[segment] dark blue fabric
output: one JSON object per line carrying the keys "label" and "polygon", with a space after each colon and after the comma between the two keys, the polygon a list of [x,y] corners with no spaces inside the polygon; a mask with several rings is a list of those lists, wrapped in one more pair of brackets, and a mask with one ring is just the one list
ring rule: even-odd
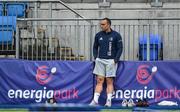
{"label": "dark blue fabric", "polygon": [[[51,92],[53,91],[57,91],[55,96],[56,99],[58,103],[89,103],[92,98],[93,88],[93,76],[91,70],[92,72],[92,64],[91,62],[69,61],[33,61],[13,60],[0,60],[0,104],[21,104],[40,103],[44,103],[51,96]],[[47,82],[47,79],[41,77],[41,81],[37,80],[38,71],[42,77],[42,74],[47,75],[52,78]],[[22,91],[24,92],[22,96],[24,97],[21,97],[15,98],[15,94],[12,92],[18,90]],[[56,67],[56,71],[53,75],[51,72],[52,67],[53,68]],[[31,93],[32,97],[29,97],[29,91],[31,92],[35,90],[36,91],[35,93]],[[43,98],[39,98],[41,93]],[[42,95],[46,95],[48,93],[49,97]],[[8,93],[11,94],[8,98]],[[34,97],[36,93],[37,97]],[[46,82],[46,83],[42,83],[42,82]],[[47,73],[42,73],[45,72]]]}
{"label": "dark blue fabric", "polygon": [[117,62],[118,62],[120,57],[122,53],[123,46],[122,43],[122,39],[120,35],[120,34],[115,31],[111,30],[113,31],[107,33],[103,31],[100,32],[96,34],[93,48],[93,52],[94,58],[98,58],[97,57],[104,59],[114,59],[116,63]]}
{"label": "dark blue fabric", "polygon": [[[180,71],[179,67],[180,65],[180,61],[151,61],[141,61],[143,62],[137,61],[121,61],[118,68],[117,75],[114,82],[115,92],[113,95],[113,100],[112,100],[114,105],[121,105],[123,99],[128,99],[126,100],[133,99],[136,103],[138,98],[139,100],[141,95],[136,95],[137,91],[139,91],[139,94],[143,93],[143,97],[142,98],[147,100],[151,105],[156,105],[160,102],[165,100],[170,101],[176,102],[180,105],[180,80],[179,82],[180,76]],[[105,103],[106,99],[106,90],[104,89],[103,93],[101,96],[100,101],[102,105]],[[147,97],[148,92],[150,94],[150,90],[153,91],[154,95],[150,95],[152,97]],[[153,67],[157,67],[157,71],[152,72]],[[140,76],[139,71],[141,71],[141,75]],[[121,91],[124,94],[120,94]],[[143,75],[144,73],[144,77],[143,79]],[[125,96],[127,97],[129,98],[125,98]],[[131,91],[130,92],[130,93],[127,92]],[[134,91],[135,93],[132,92]],[[144,92],[146,91],[147,93]]]}
{"label": "dark blue fabric", "polygon": [[[10,59],[0,59],[0,104],[22,104],[39,103],[43,103],[51,96],[52,92],[56,93],[55,97],[58,103],[76,103],[89,104],[93,97],[94,88],[95,84],[94,82],[95,80],[92,73],[93,67],[93,63],[89,61],[30,61]],[[112,99],[113,105],[120,106],[123,99],[133,99],[135,103],[137,99],[141,98],[146,99],[151,105],[155,105],[159,102],[165,100],[177,102],[180,105],[180,74],[179,76],[180,71],[179,67],[180,65],[180,61],[158,61],[154,62],[148,61],[120,61],[118,64],[117,76],[114,80],[115,91]],[[104,89],[99,99],[100,105],[104,105],[106,98],[106,83]],[[53,71],[53,68],[57,69]],[[45,76],[49,76],[46,79]]]}

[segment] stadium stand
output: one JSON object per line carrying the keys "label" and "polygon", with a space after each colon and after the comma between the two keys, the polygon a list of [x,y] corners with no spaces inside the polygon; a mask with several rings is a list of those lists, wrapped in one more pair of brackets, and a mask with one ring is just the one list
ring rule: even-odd
{"label": "stadium stand", "polygon": [[16,30],[16,18],[17,20],[16,16],[0,16],[0,28],[3,29],[9,28],[7,29],[12,28],[15,32]]}
{"label": "stadium stand", "polygon": [[1,29],[0,27],[0,38],[1,36],[0,41],[0,45],[4,44],[5,45],[6,45],[9,44],[7,45],[12,44],[13,38],[13,34],[14,34],[12,29],[11,28]]}
{"label": "stadium stand", "polygon": [[14,16],[21,17],[25,17],[26,8],[27,4],[23,3],[6,3],[5,6],[7,13],[8,16]]}
{"label": "stadium stand", "polygon": [[15,54],[15,49],[13,49],[15,46],[14,36],[16,29],[16,16],[0,16],[0,54],[3,55],[11,54]]}
{"label": "stadium stand", "polygon": [[0,3],[0,16],[4,15],[3,14],[3,5],[4,4]]}
{"label": "stadium stand", "polygon": [[[5,59],[0,59],[0,84],[2,87],[0,90],[0,111],[6,112],[9,111],[13,112],[26,111],[71,111],[76,112],[80,111],[93,112],[97,111],[104,112],[180,112],[180,101],[177,93],[179,90],[178,71],[178,60],[174,62],[168,59],[180,59],[179,51],[180,45],[180,25],[179,4],[174,2],[179,2],[179,0],[61,0],[88,19],[84,20],[75,15],[57,0],[52,1],[40,0],[35,1],[31,0],[27,0],[28,4],[20,0],[3,0],[0,3],[0,55],[5,55]],[[120,61],[116,79],[114,83],[115,87],[113,94],[113,103],[112,107],[104,107],[104,103],[106,96],[104,93],[100,97],[101,103],[97,106],[88,106],[89,102],[93,95],[96,80],[94,75],[92,75],[94,66],[94,60],[92,50],[95,34],[100,31],[99,20],[105,16],[112,18],[112,29],[121,33],[123,44],[123,52]],[[171,106],[157,105],[158,101],[165,100],[172,95],[175,95],[168,99],[176,101],[177,106]],[[58,102],[51,104],[46,102],[53,93],[57,98]],[[152,7],[151,2],[156,1],[163,2],[164,7]],[[100,7],[100,4],[106,1],[110,3],[110,7]],[[17,59],[7,59],[11,56],[6,55],[14,55]],[[125,98],[127,101],[123,107],[122,103]],[[74,99],[68,98],[72,96],[76,97]],[[147,98],[140,101],[143,97]],[[173,2],[169,4],[165,2]],[[156,60],[164,60],[159,62]],[[102,92],[106,93],[106,89]],[[48,76],[46,81],[45,76]],[[133,101],[134,105],[131,105]]]}

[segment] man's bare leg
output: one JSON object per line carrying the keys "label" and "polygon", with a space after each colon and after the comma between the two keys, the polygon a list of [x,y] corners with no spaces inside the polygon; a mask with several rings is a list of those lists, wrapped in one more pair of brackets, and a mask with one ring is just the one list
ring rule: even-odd
{"label": "man's bare leg", "polygon": [[98,103],[99,97],[103,89],[103,85],[104,81],[105,78],[102,76],[97,75],[96,79],[97,81],[97,83],[95,89],[94,97],[91,103],[89,104],[92,105],[97,105]]}
{"label": "man's bare leg", "polygon": [[108,77],[107,79],[106,77],[107,89],[106,90],[107,94],[107,98],[105,106],[106,106],[110,107],[111,105],[112,94],[114,89],[113,82],[113,78],[112,77]]}

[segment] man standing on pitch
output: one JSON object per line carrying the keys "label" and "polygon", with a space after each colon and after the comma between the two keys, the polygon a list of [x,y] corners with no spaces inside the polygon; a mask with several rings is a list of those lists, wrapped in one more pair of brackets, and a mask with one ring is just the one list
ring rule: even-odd
{"label": "man standing on pitch", "polygon": [[95,59],[95,67],[93,72],[96,76],[97,83],[95,89],[94,97],[90,104],[91,105],[97,105],[99,97],[103,89],[103,85],[105,79],[106,80],[107,86],[106,90],[107,94],[107,98],[105,106],[106,106],[110,107],[111,105],[112,92],[114,91],[113,81],[116,76],[117,66],[117,64],[122,53],[123,47],[122,43],[122,39],[119,33],[111,29],[111,21],[109,18],[105,18],[101,20],[100,25],[100,26],[102,30],[96,34],[94,43],[93,48],[93,55]]}

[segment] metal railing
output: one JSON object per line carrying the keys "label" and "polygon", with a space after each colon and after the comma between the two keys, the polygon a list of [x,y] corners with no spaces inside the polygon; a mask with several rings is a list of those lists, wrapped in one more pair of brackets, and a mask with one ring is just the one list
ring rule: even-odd
{"label": "metal railing", "polygon": [[[87,19],[71,8],[64,4],[58,0],[19,0],[19,2],[27,2],[31,3],[28,9],[29,13],[22,18],[17,18],[17,22],[16,31],[13,31],[13,40],[11,45],[5,44],[5,42],[1,42],[0,47],[0,54],[5,53],[6,56],[8,51],[12,51],[16,58],[32,60],[93,60],[92,52],[92,48],[95,34],[100,31],[99,22],[100,19]],[[158,60],[155,58],[166,60],[171,60],[180,59],[180,54],[179,50],[180,46],[180,28],[180,18],[175,18],[164,17],[160,18],[126,18],[112,19],[112,28],[121,34],[123,41],[123,52],[120,60]],[[70,10],[75,13],[76,17],[71,19],[61,19],[56,13],[58,14],[59,10],[53,9],[52,3],[60,3],[66,7]],[[151,42],[150,34],[158,35],[161,39],[163,48],[162,46],[159,50],[154,43],[152,46],[150,40]],[[146,44],[140,45],[139,38],[145,36],[143,35],[147,35]],[[44,5],[45,9],[42,8],[41,3],[47,3]],[[10,2],[15,2],[12,0],[7,0]],[[4,29],[0,33],[4,34]],[[3,0],[1,1],[5,3],[7,1]],[[5,9],[4,13],[5,15],[7,11]],[[156,51],[158,53],[152,53]]]}
{"label": "metal railing", "polygon": [[[58,20],[49,20],[43,21],[39,19],[38,22],[39,25],[33,25],[34,19],[30,20],[30,18],[27,22],[33,23],[32,24],[25,28],[19,28],[18,30],[17,37],[19,37],[20,44],[19,45],[19,53],[17,53],[19,58],[23,59],[38,60],[81,60],[90,59],[90,48],[89,44],[91,35],[90,33],[91,25],[83,25],[80,23],[88,23],[85,21],[74,21],[70,20],[68,21],[68,25],[63,23],[66,22],[62,20],[56,21]],[[69,24],[70,22],[75,23],[73,24]],[[36,33],[35,26],[37,30],[37,33]],[[51,25],[49,25],[49,22],[51,22]]]}
{"label": "metal railing", "polygon": [[[61,19],[37,18],[21,19],[23,18],[17,20],[23,22],[21,23],[26,23],[26,26],[18,25],[15,32],[14,30],[12,35],[13,39],[10,45],[4,42],[1,42],[0,47],[1,54],[5,53],[6,56],[12,53],[15,55],[16,51],[16,58],[32,60],[93,60],[92,53],[92,48],[95,34],[100,31],[99,24],[99,19],[89,20],[91,19],[86,20],[78,19]],[[163,18],[165,19],[159,18],[161,19],[112,19],[112,24],[113,22],[112,28],[121,34],[123,41],[123,52],[120,60],[152,60],[156,60],[156,56],[158,55],[158,59],[169,60],[173,60],[180,59],[180,26],[179,22],[180,22],[178,18]],[[152,34],[161,36],[162,46],[163,46],[157,54],[152,54],[152,50],[156,52],[157,49],[155,45],[150,45],[150,36],[148,36]],[[140,51],[139,53],[140,47],[139,38],[144,36],[142,35],[147,35],[147,44],[144,44],[141,46],[143,51],[141,52],[146,52],[145,56],[141,56]],[[1,38],[5,38],[2,36],[7,32],[4,28],[0,31],[1,33]],[[34,24],[35,21],[38,24]],[[150,57],[154,57],[153,59]],[[51,22],[51,24],[48,23]]]}
{"label": "metal railing", "polygon": [[[99,24],[99,19],[86,19],[91,22],[80,19],[61,19],[55,18],[57,19],[37,18],[38,19],[32,18],[28,19],[19,19],[19,21],[24,21],[33,23],[33,21],[38,21],[39,25],[35,26],[32,24],[27,27],[29,28],[19,29],[18,30],[17,36],[20,40],[19,49],[19,58],[23,59],[38,60],[93,60],[92,53],[92,48],[95,34],[100,31]],[[149,58],[153,57],[157,57],[154,55],[158,55],[159,59],[167,60],[176,59],[180,59],[180,53],[178,49],[180,48],[180,26],[179,22],[180,22],[178,18],[163,18],[141,19],[137,19],[112,19],[112,24],[113,22],[112,28],[121,34],[123,41],[123,47],[124,47],[122,55],[120,60],[139,60],[140,55],[139,52],[140,48],[139,43],[139,38],[143,36],[143,35],[147,35],[147,44],[143,44],[143,50],[146,48],[146,56],[141,59],[146,58],[146,60],[156,60],[155,58],[151,59]],[[157,49],[155,45],[151,46],[150,43],[150,36],[148,36],[152,34],[158,34],[161,38],[163,48],[159,49],[163,51],[158,51],[158,54],[152,54],[155,56],[151,56],[152,50],[156,52]],[[37,27],[37,37],[35,34],[34,27]],[[52,23],[50,26],[48,23],[50,20]]]}

